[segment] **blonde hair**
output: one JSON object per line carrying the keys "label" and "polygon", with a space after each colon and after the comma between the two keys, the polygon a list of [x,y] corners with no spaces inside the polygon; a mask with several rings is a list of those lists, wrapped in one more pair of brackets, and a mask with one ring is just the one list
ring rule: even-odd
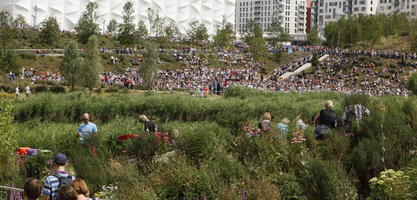
{"label": "blonde hair", "polygon": [[264,113],[263,118],[265,120],[271,120],[271,114],[269,112],[265,112],[267,113]]}
{"label": "blonde hair", "polygon": [[325,107],[328,109],[332,109],[333,107],[333,102],[331,100],[327,100],[325,103]]}
{"label": "blonde hair", "polygon": [[85,182],[86,181],[84,181],[80,178],[76,178],[71,184],[72,187],[74,188],[78,195],[82,194],[87,197],[89,197],[90,193],[89,194],[89,190]]}
{"label": "blonde hair", "polygon": [[139,115],[139,120],[140,122],[145,123],[148,119],[145,115],[141,114],[143,115]]}

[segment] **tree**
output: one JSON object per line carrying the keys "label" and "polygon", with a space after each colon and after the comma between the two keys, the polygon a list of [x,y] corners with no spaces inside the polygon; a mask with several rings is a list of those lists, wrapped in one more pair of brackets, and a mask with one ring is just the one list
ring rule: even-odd
{"label": "tree", "polygon": [[78,45],[75,41],[70,41],[66,49],[65,50],[65,56],[59,68],[64,77],[68,80],[71,86],[72,91],[73,90],[75,85],[76,85],[78,77],[80,76],[80,71],[82,63],[82,58],[79,53],[78,49]]}
{"label": "tree", "polygon": [[266,33],[268,37],[268,38],[272,43],[275,47],[276,46],[278,42],[283,42],[288,41],[292,38],[291,37],[282,27],[281,24],[278,19],[274,18],[271,23],[267,28]]}
{"label": "tree", "polygon": [[266,44],[265,46],[266,40],[262,37],[255,37],[251,39],[248,44],[249,44],[249,51],[252,55],[255,60],[258,61],[259,61],[267,55],[267,51]]}
{"label": "tree", "polygon": [[117,34],[118,24],[116,20],[114,19],[112,19],[109,23],[107,27],[107,33],[112,33],[110,34],[115,35]]}
{"label": "tree", "polygon": [[13,19],[11,15],[8,11],[4,11],[0,12],[0,34],[1,48],[3,49],[7,49],[11,47],[13,47],[14,40],[16,35],[16,31],[15,29],[11,27]]}
{"label": "tree", "polygon": [[142,20],[140,20],[138,24],[137,34],[139,36],[137,37],[144,38],[148,35],[148,30],[146,26],[144,21]]}
{"label": "tree", "polygon": [[143,66],[140,70],[140,75],[146,85],[150,88],[152,86],[156,72],[157,72],[157,66],[158,55],[156,51],[155,47],[152,43],[148,42],[147,42],[144,50],[143,57]]}
{"label": "tree", "polygon": [[49,47],[51,47],[55,44],[58,39],[58,37],[60,30],[58,23],[55,17],[49,17],[48,19],[43,22],[42,21],[42,26],[41,30],[40,35],[39,34],[41,44],[43,44]]}
{"label": "tree", "polygon": [[83,44],[87,43],[90,36],[95,34],[99,34],[100,28],[99,29],[99,24],[96,23],[98,19],[98,3],[94,2],[89,2],[86,7],[86,9],[83,13],[76,26],[75,25],[75,29],[78,33],[79,42]]}
{"label": "tree", "polygon": [[319,60],[318,56],[316,52],[314,52],[313,55],[311,62],[312,66],[315,67],[319,66],[320,63]]}
{"label": "tree", "polygon": [[100,54],[98,46],[98,40],[96,36],[92,34],[88,40],[86,50],[84,57],[84,65],[83,63],[82,68],[80,71],[80,78],[84,86],[88,87],[90,91],[90,96],[93,89],[97,84],[99,81],[99,75],[102,71],[102,67],[100,59]]}
{"label": "tree", "polygon": [[188,37],[194,45],[197,41],[207,40],[209,37],[207,29],[205,25],[204,24],[200,24],[197,20],[195,20],[191,22],[187,25],[189,26],[186,32],[186,33]]}
{"label": "tree", "polygon": [[13,25],[17,27],[22,28],[27,27],[28,25],[25,20],[24,16],[20,14],[18,14],[17,18],[13,21]]}
{"label": "tree", "polygon": [[363,19],[359,19],[360,24],[361,22],[363,40],[369,42],[371,49],[372,49],[375,44],[379,41],[382,34],[381,35],[381,30],[380,25],[376,20],[375,16],[365,16],[367,17],[363,17]]}
{"label": "tree", "polygon": [[234,37],[233,25],[227,22],[224,16],[221,24],[217,24],[213,27],[215,27],[215,32],[216,32],[213,38],[214,42],[217,46],[226,47],[230,47],[233,45]]}
{"label": "tree", "polygon": [[417,95],[417,73],[413,73],[408,79],[407,85],[407,89],[411,91],[413,91],[411,92],[415,95]]}
{"label": "tree", "polygon": [[177,25],[175,21],[171,20],[169,24],[165,28],[165,36],[169,38],[178,37],[180,35],[180,31],[178,26]]}
{"label": "tree", "polygon": [[2,73],[7,73],[12,72],[16,74],[19,74],[19,66],[17,62],[16,53],[13,51],[5,51],[7,52],[0,51],[0,71],[4,72]]}
{"label": "tree", "polygon": [[11,26],[13,21],[13,17],[11,16],[10,12],[9,12],[5,10],[0,12],[0,26]]}
{"label": "tree", "polygon": [[134,19],[134,14],[133,3],[129,1],[128,0],[123,7],[123,22],[124,23],[120,24],[119,31],[118,39],[121,45],[132,45],[136,42],[135,31],[135,24],[133,23]]}
{"label": "tree", "polygon": [[330,22],[325,26],[324,31],[324,36],[326,40],[325,42],[327,46],[331,47],[332,48],[336,47],[338,43],[338,38],[339,34],[338,27],[336,22]]}
{"label": "tree", "polygon": [[320,41],[317,29],[313,28],[314,29],[311,29],[307,37],[307,44],[312,45],[319,45],[320,43]]}
{"label": "tree", "polygon": [[151,8],[148,8],[147,13],[148,18],[150,27],[150,34],[156,36],[161,36],[164,34],[165,20],[162,16],[159,15],[159,11],[156,11]]}
{"label": "tree", "polygon": [[258,24],[251,20],[251,21],[248,22],[247,27],[244,31],[243,34],[243,39],[248,45],[253,38],[258,38],[263,37],[263,34],[262,29],[259,24]]}

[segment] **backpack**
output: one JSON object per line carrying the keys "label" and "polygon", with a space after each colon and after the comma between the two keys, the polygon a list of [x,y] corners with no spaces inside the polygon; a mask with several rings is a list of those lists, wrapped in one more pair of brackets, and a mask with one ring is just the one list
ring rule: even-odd
{"label": "backpack", "polygon": [[72,181],[73,181],[73,177],[70,175],[69,175],[66,177],[61,176],[57,174],[53,174],[53,176],[57,178],[59,181],[58,189],[61,185],[71,185]]}

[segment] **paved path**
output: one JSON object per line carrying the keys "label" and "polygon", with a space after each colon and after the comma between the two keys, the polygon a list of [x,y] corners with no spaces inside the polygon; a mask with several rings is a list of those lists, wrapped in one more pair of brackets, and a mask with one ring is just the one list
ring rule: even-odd
{"label": "paved path", "polygon": [[[311,63],[307,63],[305,64],[293,72],[287,72],[280,77],[280,79],[286,79],[292,76],[302,72],[305,70],[306,70],[312,66]],[[330,56],[327,54],[318,59],[320,60],[319,61],[321,62],[327,59]]]}

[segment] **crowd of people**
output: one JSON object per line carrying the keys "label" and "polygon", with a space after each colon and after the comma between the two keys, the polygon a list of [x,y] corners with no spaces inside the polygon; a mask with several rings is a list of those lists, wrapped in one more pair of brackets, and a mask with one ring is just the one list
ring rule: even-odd
{"label": "crowd of people", "polygon": [[[216,61],[225,63],[225,67],[214,66],[205,55],[206,49],[182,48],[171,50],[158,49],[158,53],[167,53],[176,61],[185,64],[185,69],[175,69],[159,70],[152,75],[156,78],[152,86],[154,90],[181,90],[199,94],[211,93],[220,94],[226,88],[232,85],[242,86],[254,89],[281,92],[334,91],[348,93],[364,93],[372,95],[388,95],[407,96],[406,81],[409,75],[417,70],[417,54],[398,51],[370,51],[343,49],[333,49],[320,47],[283,47],[279,51],[286,51],[291,48],[291,51],[303,51],[307,53],[306,57],[297,59],[285,65],[279,66],[269,74],[265,74],[263,68],[265,61],[255,61],[249,51],[247,46],[237,43],[232,51],[221,47],[210,52]],[[107,71],[100,74],[100,80],[105,85],[111,86],[133,88],[137,85],[144,84],[138,64],[143,60],[140,47],[132,48],[116,49],[119,54],[130,54],[135,55],[130,60],[132,67],[128,67],[124,72],[111,72]],[[61,81],[65,78],[58,73],[52,73],[23,68],[21,78],[31,79],[33,84],[41,80]],[[318,66],[287,78],[282,77],[285,73],[293,72],[305,64],[312,61],[312,54],[313,50],[320,57],[326,54],[330,56]],[[395,61],[403,67],[398,71],[389,65],[384,66],[382,70],[377,70],[373,62],[364,63],[359,61],[362,57],[379,57],[383,59],[390,59]],[[118,58],[112,56],[110,62],[114,64],[118,62]],[[5,75],[12,79],[16,79],[16,75],[12,73]],[[107,48],[101,48],[101,52],[109,52]],[[157,63],[162,64],[161,59]]]}

